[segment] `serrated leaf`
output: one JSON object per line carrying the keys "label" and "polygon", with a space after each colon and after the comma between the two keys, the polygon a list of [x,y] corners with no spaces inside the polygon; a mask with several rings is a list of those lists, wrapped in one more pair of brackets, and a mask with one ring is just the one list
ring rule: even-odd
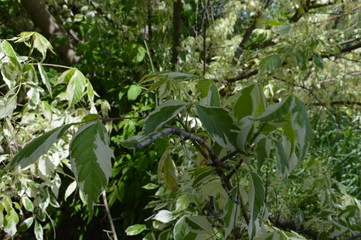
{"label": "serrated leaf", "polygon": [[244,117],[247,116],[251,116],[256,117],[263,113],[265,111],[266,107],[266,103],[265,98],[262,87],[258,84],[253,84],[243,89],[242,88],[240,95],[237,100],[234,106],[233,110],[235,119],[238,121]]}
{"label": "serrated leaf", "polygon": [[175,218],[176,220],[177,215],[170,211],[166,210],[160,210],[153,218],[153,219],[163,223],[168,223],[174,220]]}
{"label": "serrated leaf", "polygon": [[147,229],[146,226],[147,225],[141,224],[134,224],[136,225],[129,226],[125,231],[128,236],[132,236],[140,234],[142,232]]}
{"label": "serrated leaf", "polygon": [[280,68],[282,65],[282,61],[279,55],[275,54],[266,57],[261,60],[259,65],[260,73],[261,74],[265,73],[265,72],[274,70]]}
{"label": "serrated leaf", "polygon": [[234,123],[233,120],[227,111],[222,108],[214,107],[205,107],[200,105],[196,105],[196,112],[203,126],[210,135],[217,143],[223,147],[234,151],[237,147],[237,135],[240,130]]}
{"label": "serrated leaf", "polygon": [[46,87],[51,97],[52,97],[52,90],[50,82],[46,72],[40,63],[38,63],[38,68],[40,75],[41,79],[43,83]]}
{"label": "serrated leaf", "polygon": [[101,192],[106,186],[111,175],[111,159],[114,158],[113,150],[109,146],[109,137],[103,123],[99,120],[83,125],[73,137],[70,144],[70,160],[72,169],[79,187],[81,189],[88,204],[90,212],[93,205],[97,200]]}
{"label": "serrated leaf", "polygon": [[252,172],[250,172],[249,191],[249,200],[250,216],[250,220],[248,229],[249,237],[252,239],[255,233],[254,230],[255,230],[254,225],[257,220],[257,219],[262,207],[264,206],[264,199],[265,195],[263,184],[260,178],[256,173]]}
{"label": "serrated leaf", "polygon": [[31,142],[27,145],[15,155],[5,169],[9,169],[15,166],[20,164],[22,168],[26,167],[31,164],[35,162],[41,155],[45,154],[56,141],[63,136],[64,132],[74,124],[68,124],[63,126],[62,126],[52,130],[42,135]]}
{"label": "serrated leaf", "polygon": [[66,92],[67,92],[67,98],[69,102],[69,105],[72,106],[79,101],[84,93],[87,82],[85,77],[82,72],[75,68],[73,68],[64,72],[58,79],[58,83],[67,82],[68,84]]}
{"label": "serrated leaf", "polygon": [[42,60],[44,60],[45,59],[47,50],[49,50],[52,52],[53,52],[53,48],[51,44],[44,36],[39,33],[35,32],[21,32],[15,39],[14,37],[15,42],[24,42],[27,46],[31,48],[31,52],[34,48],[37,49],[42,55]]}
{"label": "serrated leaf", "polygon": [[282,24],[275,27],[274,30],[277,33],[281,35],[287,35],[290,31],[292,26],[291,25],[289,22],[286,22]]}
{"label": "serrated leaf", "polygon": [[292,96],[288,96],[279,103],[269,106],[260,116],[252,118],[250,119],[263,122],[274,121],[283,118],[286,114],[290,113],[292,109],[294,106],[295,98]]}
{"label": "serrated leaf", "polygon": [[153,133],[160,128],[166,123],[173,118],[184,109],[187,104],[185,102],[178,100],[172,100],[165,102],[159,106],[153,111],[149,114],[149,115],[145,120],[143,128],[143,135],[146,136]]}
{"label": "serrated leaf", "polygon": [[142,88],[136,85],[131,85],[128,90],[127,93],[127,97],[129,101],[133,101],[137,99],[137,97],[141,94]]}

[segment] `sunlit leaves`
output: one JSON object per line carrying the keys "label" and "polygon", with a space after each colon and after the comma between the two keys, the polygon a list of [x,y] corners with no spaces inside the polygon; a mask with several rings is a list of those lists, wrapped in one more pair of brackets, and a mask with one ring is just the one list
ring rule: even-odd
{"label": "sunlit leaves", "polygon": [[2,41],[0,47],[0,56],[2,59],[0,67],[1,72],[3,79],[8,87],[10,89],[11,89],[15,86],[17,81],[19,81],[22,71],[20,64],[18,60],[17,55],[12,47],[8,41]]}
{"label": "sunlit leaves", "polygon": [[127,92],[127,96],[128,100],[133,101],[137,99],[137,98],[141,93],[141,88],[139,86],[135,85],[131,85],[128,90]]}
{"label": "sunlit leaves", "polygon": [[3,97],[0,96],[0,119],[11,116],[13,112],[16,107],[16,103],[17,97],[14,93],[10,92],[9,92]]}
{"label": "sunlit leaves", "polygon": [[15,156],[6,167],[7,170],[15,166],[20,164],[23,168],[35,162],[41,155],[45,154],[56,141],[63,135],[66,130],[70,128],[72,124],[69,124],[62,126],[52,130],[40,136],[31,142],[18,152]]}
{"label": "sunlit leaves", "polygon": [[254,117],[258,116],[264,112],[266,107],[266,103],[262,87],[258,84],[253,84],[249,86],[242,89],[233,109],[234,116],[237,121],[241,119],[246,116],[254,116]]}
{"label": "sunlit leaves", "polygon": [[212,239],[214,236],[214,232],[213,232],[211,223],[208,220],[206,216],[182,216],[177,222],[174,227],[173,231],[174,239],[177,240],[192,239],[196,240],[207,239]]}
{"label": "sunlit leaves", "polygon": [[164,125],[166,123],[173,118],[184,109],[187,104],[185,102],[177,100],[171,100],[164,103],[159,106],[152,112],[149,115],[145,120],[144,126],[143,129],[143,135],[148,135],[154,132]]}
{"label": "sunlit leaves", "polygon": [[85,90],[85,89],[87,82],[85,77],[82,72],[75,68],[73,68],[66,71],[59,77],[58,82],[60,83],[64,82],[68,83],[67,88],[67,96],[70,106],[72,106],[80,100]]}
{"label": "sunlit leaves", "polygon": [[275,70],[281,67],[282,65],[282,60],[280,56],[276,54],[272,55],[271,55],[264,58],[260,61],[259,70],[260,68],[260,74],[262,74],[269,71]]}
{"label": "sunlit leaves", "polygon": [[111,175],[111,160],[114,156],[113,151],[109,146],[109,137],[105,128],[101,121],[97,120],[98,121],[91,122],[82,126],[74,136],[70,144],[70,156],[71,166],[77,181],[79,187],[82,191],[91,210],[93,205],[97,200],[101,192],[106,186]]}
{"label": "sunlit leaves", "polygon": [[145,229],[146,231],[146,226],[143,224],[134,224],[136,225],[129,226],[125,231],[128,236],[132,236],[137,235],[144,231]]}
{"label": "sunlit leaves", "polygon": [[42,55],[42,60],[44,60],[45,59],[47,50],[49,50],[53,52],[53,48],[50,43],[45,37],[38,33],[34,32],[22,32],[16,37],[11,40],[17,40],[14,42],[24,42],[30,49],[31,47],[31,51],[34,49],[38,50]]}
{"label": "sunlit leaves", "polygon": [[227,111],[222,108],[212,107],[205,107],[200,105],[196,105],[196,112],[203,126],[213,139],[221,146],[234,151],[237,147],[237,135],[240,129],[234,124],[233,120]]}

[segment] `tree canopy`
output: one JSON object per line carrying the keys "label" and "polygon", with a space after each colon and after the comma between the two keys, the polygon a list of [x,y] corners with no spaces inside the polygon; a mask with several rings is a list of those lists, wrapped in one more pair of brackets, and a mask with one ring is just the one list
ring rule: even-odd
{"label": "tree canopy", "polygon": [[361,103],[361,2],[349,0],[245,0],[140,0],[130,1],[56,0],[2,0],[0,7],[0,239],[7,239],[255,239],[259,240],[274,239],[361,239],[361,147],[360,143]]}

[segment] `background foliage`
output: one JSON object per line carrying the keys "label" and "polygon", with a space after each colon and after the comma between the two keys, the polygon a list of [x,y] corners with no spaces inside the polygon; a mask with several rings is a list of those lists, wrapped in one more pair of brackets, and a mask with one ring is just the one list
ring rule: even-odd
{"label": "background foliage", "polygon": [[[0,68],[2,76],[0,82],[1,151],[0,235],[1,239],[51,239],[95,239],[188,239],[248,239],[356,239],[361,235],[360,175],[360,46],[361,6],[358,1],[268,0],[263,1],[183,0],[94,1],[4,0],[0,2]],[[310,135],[305,110],[307,111],[314,138]],[[82,163],[80,159],[93,159]]]}

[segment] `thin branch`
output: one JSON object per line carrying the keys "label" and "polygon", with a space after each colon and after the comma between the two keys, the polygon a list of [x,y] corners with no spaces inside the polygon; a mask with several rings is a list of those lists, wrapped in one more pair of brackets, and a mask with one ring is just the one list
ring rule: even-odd
{"label": "thin branch", "polygon": [[102,193],[103,200],[104,206],[106,210],[107,215],[111,229],[111,230],[113,234],[114,240],[118,240],[118,239],[116,231],[114,224],[109,207],[106,195],[106,191],[105,189]]}
{"label": "thin branch", "polygon": [[25,63],[28,65],[37,65],[39,64],[43,66],[57,67],[60,68],[71,69],[74,67],[71,67],[63,65],[56,64],[44,63]]}
{"label": "thin branch", "polygon": [[357,9],[361,8],[361,6],[359,6],[355,8],[348,12],[336,15],[326,19],[320,21],[314,22],[309,23],[312,24],[312,25],[326,22],[334,20],[342,17],[346,15],[354,13]]}

